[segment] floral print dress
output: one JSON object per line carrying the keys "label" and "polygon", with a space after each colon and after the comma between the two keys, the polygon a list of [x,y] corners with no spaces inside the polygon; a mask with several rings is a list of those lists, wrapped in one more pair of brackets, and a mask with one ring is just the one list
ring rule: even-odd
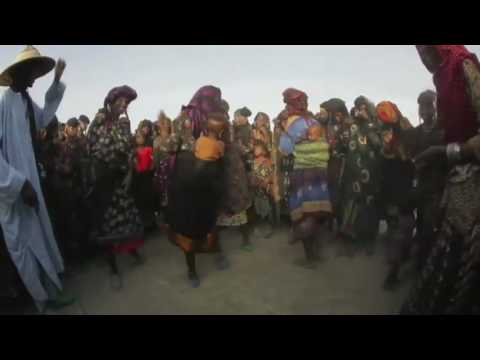
{"label": "floral print dress", "polygon": [[[129,125],[124,121],[110,122],[104,113],[99,112],[90,126],[88,134],[88,143],[92,161],[96,163],[95,169],[104,167],[107,175],[100,176],[97,171],[96,177],[99,183],[108,179],[112,194],[103,202],[101,212],[101,224],[99,229],[100,237],[108,238],[107,242],[111,244],[120,251],[119,245],[123,244],[128,248],[136,248],[134,244],[140,245],[139,240],[143,238],[143,225],[133,197],[130,192],[123,184],[129,170],[129,160],[133,155],[134,151],[129,130]],[[100,187],[99,191],[108,191],[106,187]]]}

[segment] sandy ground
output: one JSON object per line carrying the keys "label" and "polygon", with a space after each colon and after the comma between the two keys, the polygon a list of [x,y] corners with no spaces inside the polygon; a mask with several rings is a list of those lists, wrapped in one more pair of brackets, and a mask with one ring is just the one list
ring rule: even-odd
{"label": "sandy ground", "polygon": [[378,244],[376,254],[370,257],[360,253],[353,258],[335,257],[335,245],[330,235],[324,236],[326,261],[315,270],[308,270],[294,265],[293,261],[303,256],[303,249],[301,243],[288,245],[288,228],[281,226],[270,239],[264,239],[257,230],[253,240],[255,251],[251,253],[240,250],[240,235],[232,229],[222,233],[222,243],[231,264],[229,270],[221,271],[216,269],[213,255],[198,255],[197,266],[202,283],[200,287],[195,289],[190,287],[186,277],[186,268],[182,251],[170,244],[164,235],[156,234],[148,239],[144,250],[147,260],[143,266],[134,266],[131,258],[127,256],[120,259],[120,266],[124,276],[124,288],[119,291],[111,290],[107,266],[98,258],[66,281],[66,291],[77,296],[79,302],[55,314],[140,314],[144,315],[159,314],[200,314],[204,315],[219,314],[285,315],[294,314],[396,314],[407,294],[412,275],[408,268],[403,276],[404,284],[396,292],[386,292],[381,288],[387,269],[385,261],[383,244]]}

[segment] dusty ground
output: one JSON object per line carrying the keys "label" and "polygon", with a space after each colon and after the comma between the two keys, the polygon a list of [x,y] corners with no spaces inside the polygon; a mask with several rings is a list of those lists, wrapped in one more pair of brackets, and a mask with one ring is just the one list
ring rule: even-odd
{"label": "dusty ground", "polygon": [[335,245],[331,240],[325,248],[326,261],[315,270],[302,269],[292,264],[294,260],[303,256],[302,244],[288,245],[288,228],[280,227],[270,239],[264,239],[258,234],[252,239],[257,249],[252,253],[240,251],[240,235],[230,230],[223,233],[222,243],[231,263],[231,268],[223,272],[215,269],[213,255],[198,255],[197,266],[202,283],[198,289],[191,288],[186,279],[186,271],[183,255],[180,250],[169,243],[165,236],[158,234],[149,238],[144,249],[148,261],[142,266],[133,266],[130,257],[121,258],[120,264],[124,275],[124,288],[116,292],[110,288],[107,268],[102,261],[97,260],[65,282],[67,291],[78,296],[78,303],[62,310],[60,314],[251,314],[393,314],[397,312],[406,295],[410,283],[408,271],[404,285],[395,292],[385,292],[381,286],[387,269],[384,259],[384,245],[379,244],[375,255],[370,257],[360,253],[353,258],[335,257]]}

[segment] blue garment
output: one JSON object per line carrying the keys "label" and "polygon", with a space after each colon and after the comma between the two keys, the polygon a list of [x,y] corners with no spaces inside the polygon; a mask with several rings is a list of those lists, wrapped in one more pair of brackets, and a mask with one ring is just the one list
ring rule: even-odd
{"label": "blue garment", "polygon": [[305,119],[299,117],[298,119],[294,120],[288,128],[286,132],[282,134],[280,138],[279,147],[281,152],[287,155],[293,154],[296,144],[307,139],[307,132],[311,124]]}
{"label": "blue garment", "polygon": [[[296,222],[302,219],[304,215],[321,212],[328,213],[332,212],[328,187],[327,171],[322,161],[319,161],[318,167],[313,167],[306,169],[295,169],[290,173],[289,206],[290,214],[292,221]],[[282,152],[288,155],[295,153],[295,146],[300,143],[308,141],[308,129],[312,126],[318,124],[313,120],[309,120],[299,117],[294,120],[290,119],[286,122],[290,124],[286,132],[281,135],[279,147]]]}
{"label": "blue garment", "polygon": [[[63,261],[56,242],[40,185],[38,170],[32,145],[26,101],[20,93],[16,93],[11,89],[7,89],[3,94],[0,100],[0,224],[3,229],[6,244],[10,254],[27,289],[36,302],[42,302],[49,300],[49,296],[41,280],[43,271],[58,289],[62,288],[58,274],[64,271]],[[47,92],[45,98],[45,105],[43,110],[33,102],[36,125],[38,130],[45,128],[54,117],[63,97],[66,86],[62,83],[54,83]],[[39,205],[38,212],[24,204],[20,195],[21,190],[26,179],[30,181],[37,194]]]}

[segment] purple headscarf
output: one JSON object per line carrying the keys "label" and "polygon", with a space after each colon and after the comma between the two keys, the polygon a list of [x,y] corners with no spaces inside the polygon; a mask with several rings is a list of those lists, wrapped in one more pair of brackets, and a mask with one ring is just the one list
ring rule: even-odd
{"label": "purple headscarf", "polygon": [[188,105],[182,107],[182,112],[185,112],[188,116],[192,123],[192,130],[194,138],[197,139],[200,135],[205,126],[207,119],[207,114],[215,112],[223,112],[225,111],[222,105],[221,92],[219,88],[212,86],[203,86],[195,94]]}

